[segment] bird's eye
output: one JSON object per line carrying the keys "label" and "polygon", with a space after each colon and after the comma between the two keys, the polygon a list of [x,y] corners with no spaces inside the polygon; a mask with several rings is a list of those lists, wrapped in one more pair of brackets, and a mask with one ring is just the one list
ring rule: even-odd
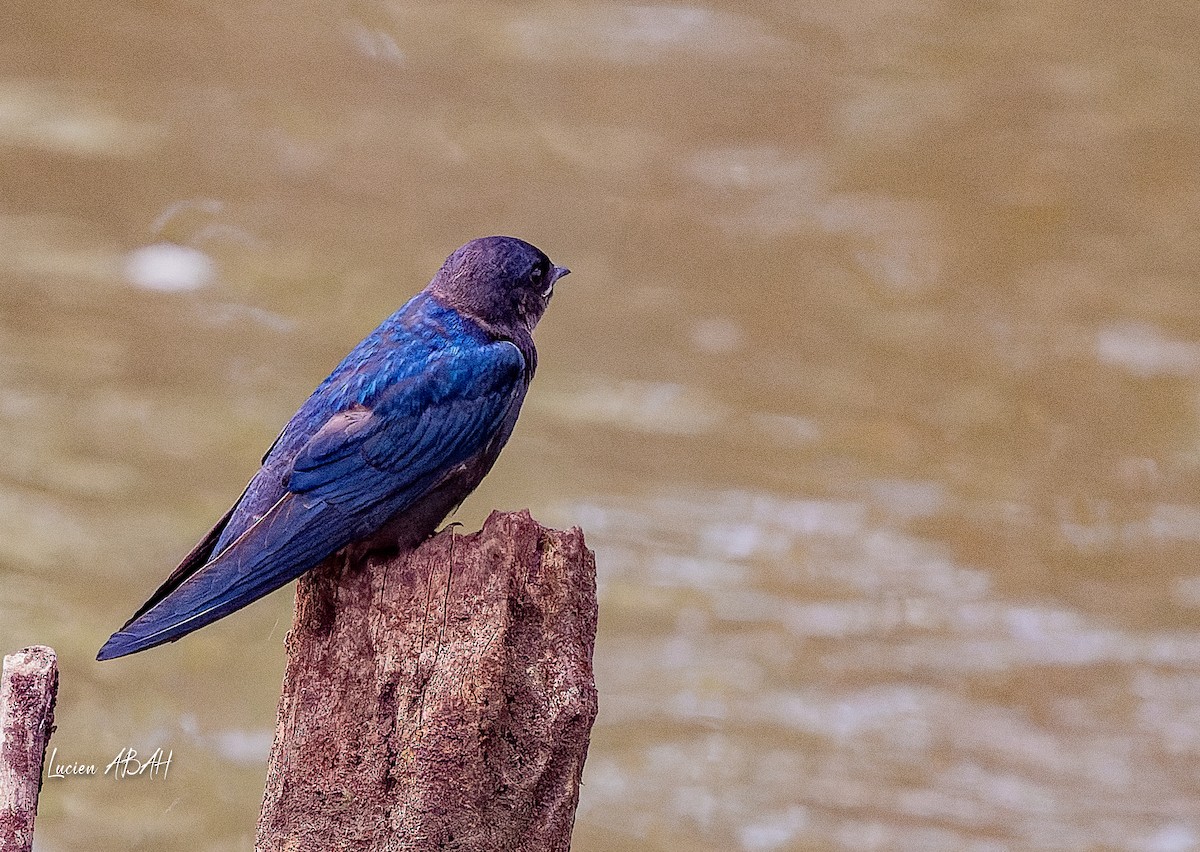
{"label": "bird's eye", "polygon": [[[537,266],[530,272],[530,280],[533,285],[538,286],[542,283],[546,276],[546,270],[541,266]],[[542,298],[548,299],[553,290],[553,281],[538,290]]]}

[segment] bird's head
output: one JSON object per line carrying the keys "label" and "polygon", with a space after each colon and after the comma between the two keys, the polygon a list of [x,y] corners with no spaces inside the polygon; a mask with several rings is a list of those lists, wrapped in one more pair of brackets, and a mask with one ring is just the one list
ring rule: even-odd
{"label": "bird's head", "polygon": [[556,281],[569,273],[569,269],[554,265],[545,253],[529,243],[513,237],[494,236],[471,240],[451,254],[433,279],[428,289],[439,301],[479,321],[485,326],[499,333],[522,328],[531,333],[549,303]]}

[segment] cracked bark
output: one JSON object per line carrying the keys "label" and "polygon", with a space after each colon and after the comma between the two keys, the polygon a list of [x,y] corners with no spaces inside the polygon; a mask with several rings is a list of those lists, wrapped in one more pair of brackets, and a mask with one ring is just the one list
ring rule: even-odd
{"label": "cracked bark", "polygon": [[32,646],[4,657],[0,688],[0,852],[27,852],[32,849],[33,833],[46,749],[51,734],[58,686],[58,670],[55,652],[47,646]]}
{"label": "cracked bark", "polygon": [[383,562],[338,556],[298,581],[295,623],[287,641],[288,658],[256,845],[259,850],[523,850],[568,850],[583,766],[597,703],[591,663],[596,624],[595,566],[578,528],[565,532],[543,528],[523,512],[491,515],[481,531],[467,536],[447,529],[413,551]]}

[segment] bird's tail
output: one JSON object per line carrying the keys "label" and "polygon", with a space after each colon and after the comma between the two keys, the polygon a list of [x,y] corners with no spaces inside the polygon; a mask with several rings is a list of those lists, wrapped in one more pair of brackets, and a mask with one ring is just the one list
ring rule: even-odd
{"label": "bird's tail", "polygon": [[310,505],[289,492],[272,509],[221,552],[185,577],[184,564],[123,628],[111,636],[97,654],[98,661],[117,658],[175,640],[237,610],[293,580],[348,542],[327,534],[344,526],[325,522],[340,513],[322,501]]}

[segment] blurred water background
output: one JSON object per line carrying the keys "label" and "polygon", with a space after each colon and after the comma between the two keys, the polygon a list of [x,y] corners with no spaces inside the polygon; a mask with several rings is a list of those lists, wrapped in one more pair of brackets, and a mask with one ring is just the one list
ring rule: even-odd
{"label": "blurred water background", "polygon": [[458,517],[473,529],[491,508],[527,508],[548,525],[581,525],[597,554],[602,614],[595,663],[602,697],[575,830],[575,850],[1126,850],[1177,852],[1200,848],[1200,15],[1194,2],[986,4],[931,0],[712,4],[293,2],[242,4],[6,0],[0,35],[0,646],[51,643],[61,654],[58,760],[105,764],[122,748],[174,750],[168,779],[48,779],[41,799],[39,850],[248,849],[260,801],[292,605],[291,587],[185,641],[116,663],[94,664],[95,651],[233,500],[283,422],[352,344],[423,285],[449,251],[472,236],[504,232],[530,239],[571,269],[538,333],[541,367],[511,445]]}

